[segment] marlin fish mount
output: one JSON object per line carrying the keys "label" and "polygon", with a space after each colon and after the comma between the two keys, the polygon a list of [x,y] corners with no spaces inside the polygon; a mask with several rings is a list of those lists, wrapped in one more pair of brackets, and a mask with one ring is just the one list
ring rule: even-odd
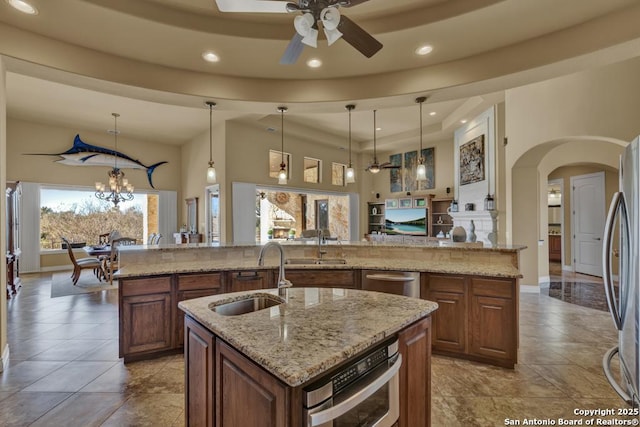
{"label": "marlin fish mount", "polygon": [[157,167],[168,162],[164,161],[148,166],[145,165],[138,160],[132,158],[118,151],[85,143],[81,140],[79,135],[75,135],[73,147],[62,153],[38,153],[29,155],[49,155],[62,157],[57,162],[62,164],[74,166],[113,166],[117,158],[118,168],[141,169],[146,170],[149,183],[152,188],[155,188],[152,181],[152,174]]}

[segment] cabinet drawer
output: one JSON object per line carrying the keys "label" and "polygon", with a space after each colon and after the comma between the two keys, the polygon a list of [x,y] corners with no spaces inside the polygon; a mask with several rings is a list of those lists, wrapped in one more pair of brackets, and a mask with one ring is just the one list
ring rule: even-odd
{"label": "cabinet drawer", "polygon": [[328,270],[320,269],[314,270],[306,269],[304,270],[286,270],[285,274],[287,279],[291,281],[295,287],[320,287],[324,286],[352,288],[355,287],[355,278],[353,270]]}
{"label": "cabinet drawer", "polygon": [[119,279],[121,296],[126,296],[145,295],[161,293],[169,293],[171,290],[171,276],[162,276],[162,277],[127,279]]}
{"label": "cabinet drawer", "polygon": [[427,285],[430,291],[446,292],[459,293],[464,293],[465,289],[465,282],[466,278],[463,276],[451,276],[431,275],[427,275]]}
{"label": "cabinet drawer", "polygon": [[265,271],[244,270],[244,271],[228,271],[227,292],[233,292],[246,291],[269,288],[269,272]]}
{"label": "cabinet drawer", "polygon": [[178,275],[178,291],[182,291],[206,289],[213,289],[222,287],[221,273],[210,273],[206,274]]}
{"label": "cabinet drawer", "polygon": [[474,296],[486,296],[490,297],[513,298],[516,284],[513,279],[483,278],[477,278],[475,276],[472,280],[472,292]]}

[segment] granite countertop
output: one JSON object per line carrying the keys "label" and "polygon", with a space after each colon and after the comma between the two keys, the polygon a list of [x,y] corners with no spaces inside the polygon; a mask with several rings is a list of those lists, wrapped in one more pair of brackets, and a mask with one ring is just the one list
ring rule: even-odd
{"label": "granite countertop", "polygon": [[438,306],[435,302],[383,293],[348,289],[311,288],[288,288],[285,303],[254,312],[235,316],[222,316],[209,308],[217,303],[242,299],[253,294],[267,294],[277,298],[277,290],[264,290],[232,293],[181,301],[179,307],[197,321],[259,365],[290,386],[298,386],[322,374],[342,362],[393,335],[400,330],[435,311]]}
{"label": "granite countertop", "polygon": [[[518,269],[510,265],[494,264],[483,262],[463,262],[447,260],[432,260],[422,263],[417,263],[412,260],[401,260],[395,259],[391,260],[356,258],[347,258],[345,264],[285,264],[285,270],[316,269],[345,270],[360,269],[369,269],[393,271],[405,271],[472,275],[490,277],[521,278],[522,274]],[[143,265],[125,266],[118,271],[115,276],[120,278],[177,273],[203,273],[215,271],[242,270],[260,270],[277,268],[278,264],[271,262],[266,262],[264,266],[258,266],[255,259],[242,259],[234,260],[231,264],[227,259],[218,261],[184,261],[179,264],[169,263],[162,265],[155,264],[148,266]]]}

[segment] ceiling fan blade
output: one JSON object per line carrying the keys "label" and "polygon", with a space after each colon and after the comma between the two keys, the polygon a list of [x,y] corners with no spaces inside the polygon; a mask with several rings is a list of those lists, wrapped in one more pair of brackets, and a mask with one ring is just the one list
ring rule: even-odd
{"label": "ceiling fan blade", "polygon": [[369,59],[371,57],[376,53],[384,46],[372,36],[346,16],[342,15],[339,23],[337,29],[343,34],[342,38]]}
{"label": "ceiling fan blade", "polygon": [[240,12],[263,13],[287,13],[288,11],[287,7],[288,3],[283,1],[253,0],[215,0],[218,8],[220,12]]}
{"label": "ceiling fan blade", "polygon": [[304,48],[304,44],[302,43],[303,37],[296,32],[289,43],[283,55],[280,60],[280,64],[290,65],[295,63],[301,54]]}
{"label": "ceiling fan blade", "polygon": [[380,168],[389,169],[399,169],[400,167],[399,165],[395,165],[389,162],[387,162],[379,165]]}

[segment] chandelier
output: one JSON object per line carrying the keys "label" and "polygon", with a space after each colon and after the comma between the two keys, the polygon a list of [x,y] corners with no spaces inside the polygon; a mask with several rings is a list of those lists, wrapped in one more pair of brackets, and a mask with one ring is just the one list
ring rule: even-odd
{"label": "chandelier", "polygon": [[117,119],[120,115],[117,113],[112,113],[115,125],[114,130],[109,130],[108,132],[113,134],[115,139],[114,162],[114,168],[108,172],[109,182],[108,180],[109,189],[109,193],[105,193],[106,187],[102,182],[96,182],[95,186],[96,190],[95,196],[99,199],[111,202],[113,202],[116,208],[120,202],[133,200],[134,196],[133,195],[134,188],[125,177],[125,174],[117,166],[118,153],[117,148],[117,141],[119,132],[117,128]]}

